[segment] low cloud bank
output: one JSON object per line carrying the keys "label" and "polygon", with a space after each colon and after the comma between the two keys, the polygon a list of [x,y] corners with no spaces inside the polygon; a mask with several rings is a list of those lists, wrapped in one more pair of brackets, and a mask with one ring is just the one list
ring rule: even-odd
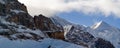
{"label": "low cloud bank", "polygon": [[109,16],[109,15],[113,14],[116,16],[114,17],[119,17],[120,19],[120,0],[18,0],[21,2],[25,4],[26,5],[27,5],[29,13],[32,15],[45,14],[43,15],[49,16],[47,17],[53,16],[58,13],[67,12],[75,11],[82,12],[86,14],[93,13],[101,13],[105,15],[105,16]]}

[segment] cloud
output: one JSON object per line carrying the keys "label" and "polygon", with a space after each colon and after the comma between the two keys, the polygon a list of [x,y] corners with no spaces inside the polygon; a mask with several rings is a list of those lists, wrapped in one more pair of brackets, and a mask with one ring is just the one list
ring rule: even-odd
{"label": "cloud", "polygon": [[113,14],[117,17],[120,17],[120,0],[18,0],[21,2],[25,4],[26,6],[27,4],[28,9],[30,14],[33,15],[43,14],[47,16],[51,16],[57,14],[57,13],[66,12],[76,11],[86,13],[84,14],[95,13],[101,13],[106,16],[108,16],[112,14]]}

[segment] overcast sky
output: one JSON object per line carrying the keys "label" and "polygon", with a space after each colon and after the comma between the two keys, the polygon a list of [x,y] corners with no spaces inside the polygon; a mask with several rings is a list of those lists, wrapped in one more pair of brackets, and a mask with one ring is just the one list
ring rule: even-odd
{"label": "overcast sky", "polygon": [[[57,15],[66,19],[72,22],[74,22],[80,24],[84,24],[88,26],[89,26],[95,22],[100,21],[102,20],[107,22],[108,23],[112,25],[120,28],[120,25],[117,24],[120,24],[120,0],[18,0],[21,2],[25,4],[26,5],[27,5],[29,13],[34,16],[34,15],[43,14],[49,17],[56,15]],[[86,22],[82,22],[85,20]],[[89,22],[87,22],[88,19]],[[79,20],[74,20],[77,19]]]}

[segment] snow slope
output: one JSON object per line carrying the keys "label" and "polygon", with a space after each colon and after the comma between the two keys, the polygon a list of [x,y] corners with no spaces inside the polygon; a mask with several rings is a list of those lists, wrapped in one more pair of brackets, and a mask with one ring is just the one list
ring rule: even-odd
{"label": "snow slope", "polygon": [[25,11],[19,10],[12,10],[12,9],[9,11],[16,13],[17,14],[21,13],[25,13]]}
{"label": "snow slope", "polygon": [[48,38],[44,39],[39,42],[32,40],[16,40],[12,41],[8,39],[1,36],[0,39],[0,48],[49,48],[47,47],[54,48],[84,48],[84,47],[77,45],[66,42],[60,40],[56,40]]}

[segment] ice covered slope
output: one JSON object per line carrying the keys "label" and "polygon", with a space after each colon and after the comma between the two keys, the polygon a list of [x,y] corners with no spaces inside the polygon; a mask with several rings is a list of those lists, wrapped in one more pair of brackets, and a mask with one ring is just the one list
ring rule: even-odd
{"label": "ice covered slope", "polygon": [[[99,22],[92,26],[90,30],[89,30],[91,34],[92,34],[96,37],[100,37],[109,41],[117,48],[119,48],[120,46],[120,36],[119,38],[120,34],[120,29],[117,28],[110,25],[103,21]],[[91,30],[93,31],[90,31]]]}

